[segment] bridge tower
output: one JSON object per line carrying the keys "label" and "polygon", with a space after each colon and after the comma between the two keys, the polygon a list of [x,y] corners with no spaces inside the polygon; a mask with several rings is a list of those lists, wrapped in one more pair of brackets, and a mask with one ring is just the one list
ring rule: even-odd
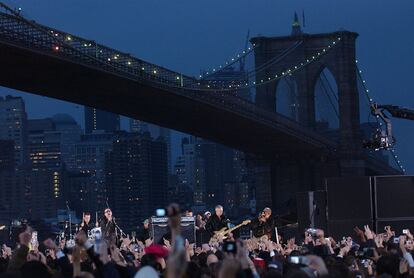
{"label": "bridge tower", "polygon": [[[315,86],[321,72],[326,68],[332,72],[338,87],[339,104],[340,140],[341,151],[353,157],[360,151],[360,135],[359,131],[360,125],[359,98],[356,70],[355,43],[358,34],[353,32],[342,31],[331,33],[310,35],[302,33],[293,33],[296,35],[281,37],[255,37],[251,41],[258,46],[255,50],[255,67],[260,68],[263,64],[276,57],[297,42],[302,42],[299,46],[285,56],[283,60],[257,73],[256,81],[265,80],[269,77],[282,72],[304,61],[311,56],[318,52],[322,52],[324,48],[340,37],[341,41],[319,60],[292,74],[296,82],[298,94],[298,121],[306,127],[315,128]],[[280,80],[257,87],[255,101],[257,105],[271,111],[276,111],[277,96],[276,92]]]}
{"label": "bridge tower", "polygon": [[[316,61],[291,74],[296,83],[296,103],[297,115],[296,120],[307,128],[317,130],[316,114],[315,89],[319,76],[324,69],[328,69],[334,77],[338,91],[338,111],[339,117],[338,148],[335,152],[334,163],[322,154],[273,154],[273,158],[268,161],[271,186],[260,190],[257,194],[257,206],[270,205],[277,206],[295,199],[294,194],[299,191],[315,190],[322,187],[324,178],[328,176],[361,176],[365,175],[364,161],[361,157],[362,153],[360,130],[359,94],[357,84],[355,45],[357,33],[347,31],[319,34],[307,34],[302,32],[295,16],[291,35],[280,37],[255,37],[250,40],[256,45],[255,52],[256,84],[260,84],[264,80],[286,71],[296,65],[300,64],[336,41],[336,46],[330,48],[328,52]],[[280,79],[257,87],[255,99],[256,105],[273,112],[276,110],[278,100],[277,89]],[[266,67],[265,63],[277,59],[280,55],[284,57]],[[286,52],[290,48],[294,50]]]}

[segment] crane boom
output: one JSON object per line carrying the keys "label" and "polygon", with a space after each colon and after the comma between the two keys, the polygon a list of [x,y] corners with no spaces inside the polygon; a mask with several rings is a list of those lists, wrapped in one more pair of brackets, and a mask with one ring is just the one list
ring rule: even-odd
{"label": "crane boom", "polygon": [[378,110],[379,109],[382,109],[388,111],[393,117],[398,118],[410,120],[414,120],[414,110],[394,105],[377,105]]}

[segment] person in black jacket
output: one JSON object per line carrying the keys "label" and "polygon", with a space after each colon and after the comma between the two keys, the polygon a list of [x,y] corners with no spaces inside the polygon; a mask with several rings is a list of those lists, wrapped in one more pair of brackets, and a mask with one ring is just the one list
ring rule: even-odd
{"label": "person in black jacket", "polygon": [[140,233],[138,237],[138,240],[144,243],[145,245],[145,241],[150,238],[150,232],[149,223],[149,219],[145,219],[143,223],[143,227],[141,228]]}
{"label": "person in black jacket", "polygon": [[103,239],[109,242],[110,243],[115,243],[116,241],[116,226],[113,218],[111,209],[107,208],[104,211],[104,217],[102,221],[100,223],[101,230]]}
{"label": "person in black jacket", "polygon": [[275,225],[274,219],[272,218],[271,217],[272,212],[270,208],[266,207],[258,217],[252,221],[251,225],[251,229],[253,234],[256,238],[259,238],[265,235],[269,238],[270,240],[272,235]]}
{"label": "person in black jacket", "polygon": [[223,208],[220,204],[215,207],[215,212],[208,220],[205,226],[206,231],[209,233],[210,237],[214,235],[214,232],[218,231],[224,227],[228,227],[228,223],[229,221],[225,216],[223,213]]}
{"label": "person in black jacket", "polygon": [[83,217],[82,221],[80,225],[80,230],[82,230],[88,236],[90,232],[93,227],[90,223],[91,218],[91,214],[89,212],[85,212],[83,215]]}

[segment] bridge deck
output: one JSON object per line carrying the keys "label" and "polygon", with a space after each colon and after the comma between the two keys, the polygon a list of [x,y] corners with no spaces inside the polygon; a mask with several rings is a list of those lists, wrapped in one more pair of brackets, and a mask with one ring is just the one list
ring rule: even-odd
{"label": "bridge deck", "polygon": [[[69,38],[72,45],[74,40],[88,41],[56,30],[34,24],[17,17],[0,12],[0,85],[31,93],[55,98],[110,111],[199,136],[242,150],[257,153],[318,151],[322,149],[333,149],[337,146],[331,141],[311,130],[278,114],[264,110],[249,102],[222,91],[202,91],[192,86],[197,80],[146,62],[145,67],[158,70],[157,74],[136,71],[137,67],[129,67],[128,62],[138,61],[134,58],[120,59],[125,54],[120,53],[115,63],[104,57],[94,57],[57,39],[60,37]],[[115,50],[99,45],[96,49],[111,49],[111,56]],[[81,47],[82,42],[75,44]]]}

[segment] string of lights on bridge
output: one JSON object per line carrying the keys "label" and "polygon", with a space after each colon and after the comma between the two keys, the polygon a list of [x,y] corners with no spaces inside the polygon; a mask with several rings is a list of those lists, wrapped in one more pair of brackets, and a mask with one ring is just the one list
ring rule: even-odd
{"label": "string of lights on bridge", "polygon": [[[361,79],[364,92],[366,95],[370,106],[375,103],[374,102],[372,98],[371,98],[369,94],[369,90],[367,87],[366,81],[363,77],[362,74],[362,70],[359,68],[358,63],[359,63],[357,59],[356,61],[355,59],[357,72]],[[405,168],[402,164],[402,163],[399,159],[395,149],[394,148],[390,148],[391,155],[392,155],[399,168],[405,173]],[[376,119],[377,121],[382,128],[383,124],[380,122],[379,121],[379,117],[377,114]]]}
{"label": "string of lights on bridge", "polygon": [[[320,51],[300,63],[287,69],[282,72],[266,78],[260,79],[260,81],[246,81],[243,86],[239,84],[233,85],[228,85],[228,88],[218,88],[207,84],[197,83],[198,88],[191,87],[192,90],[197,89],[201,91],[233,91],[241,89],[246,89],[261,86],[278,80],[290,75],[299,70],[316,61],[329,52],[329,50],[339,44],[341,37],[338,37]],[[202,79],[213,75],[219,71],[235,63],[246,56],[259,46],[254,44],[252,46],[238,54],[222,65],[218,66],[218,69],[214,68],[207,71],[204,75],[200,75],[200,81],[205,81]],[[364,92],[370,105],[374,103],[369,94],[369,90],[367,87],[366,81],[362,76],[362,70],[359,69],[358,64],[358,60],[356,60],[357,67],[357,71],[361,79]],[[391,155],[392,155],[399,168],[404,172],[406,171],[398,157],[394,148],[390,148]],[[120,54],[114,54],[106,58],[107,62],[117,62],[120,60]],[[71,42],[73,38],[69,35],[63,35],[66,42]],[[83,47],[93,47],[92,43],[88,42],[82,44]],[[151,73],[156,76],[158,72],[157,69],[153,69]],[[175,80],[179,81],[182,79],[182,75],[177,75]],[[62,35],[52,31],[50,32],[56,37]],[[131,61],[127,59],[126,64],[131,65]],[[59,51],[59,46],[56,46],[55,51]],[[377,120],[382,128],[383,124]],[[141,70],[146,70],[143,66]],[[98,52],[102,53],[102,49]],[[213,83],[214,81],[208,81]]]}
{"label": "string of lights on bridge", "polygon": [[[253,51],[258,45],[253,44],[252,46],[238,54],[234,57],[224,63],[224,65],[220,65],[217,69],[213,68],[211,71],[207,71],[205,75],[200,75],[200,80],[196,84],[192,84],[191,90],[197,89],[204,91],[234,91],[240,89],[246,89],[261,86],[278,80],[290,75],[299,70],[316,61],[329,52],[330,49],[336,46],[341,39],[339,36],[336,40],[334,40],[328,45],[321,49],[321,50],[300,63],[277,74],[255,81],[247,81],[242,84],[234,84],[226,85],[226,87],[218,87],[211,83],[216,81],[212,80],[207,82],[201,79],[213,75],[213,73],[217,72],[241,59]],[[109,63],[118,62],[125,59],[121,54],[113,54],[105,59]],[[63,36],[66,42],[71,42],[73,38],[69,35],[58,34],[57,32],[50,31],[55,37]],[[85,42],[80,45],[86,47],[94,47],[97,45],[90,42]],[[155,67],[150,73],[155,76],[160,72]],[[181,81],[182,75],[180,74],[175,77],[176,81]],[[126,65],[132,65],[132,61],[127,58]],[[60,51],[59,46],[55,46],[53,50]],[[142,72],[146,70],[146,67],[141,67]],[[102,54],[102,49],[98,51]],[[179,87],[187,87],[185,86],[176,86]],[[195,85],[198,87],[193,87]]]}
{"label": "string of lights on bridge", "polygon": [[[202,91],[212,91],[216,92],[229,91],[235,91],[239,89],[246,89],[261,86],[276,81],[292,74],[297,71],[318,60],[329,52],[329,50],[339,44],[341,37],[338,37],[320,51],[303,61],[277,74],[259,80],[243,82],[245,85],[235,84],[231,84],[226,88],[215,88],[202,79],[215,73],[235,63],[246,56],[259,46],[254,44],[252,46],[238,54],[218,67],[208,70],[204,75],[200,75],[200,80],[194,79],[198,83],[189,85],[191,86],[198,85],[198,87],[188,87],[188,89]],[[59,52],[64,45],[71,47],[72,42],[79,42],[81,47],[95,47],[98,51],[96,42],[79,39],[78,37],[73,37],[69,34],[62,32],[60,33],[56,31],[50,30],[49,34],[57,39],[60,43],[65,42],[63,45],[56,44],[51,47],[53,51]],[[183,83],[183,75],[143,61],[149,69],[142,66],[141,70],[154,76],[164,73],[169,74],[169,76],[179,84],[171,86],[172,84],[168,83],[169,86],[179,88],[186,88]],[[110,51],[109,55],[106,57],[105,61],[110,64],[115,63],[124,64],[131,67],[138,59],[132,57],[128,54],[113,53],[114,49],[105,49],[105,51]],[[356,60],[357,68],[358,73],[362,81],[362,86],[370,104],[373,104],[373,100],[369,95],[369,91],[367,87],[365,79],[362,78],[362,72],[358,67],[358,60]],[[390,151],[396,162],[402,171],[406,171],[398,157],[394,148],[391,148]],[[9,12],[21,18],[21,8],[16,11],[8,9]],[[99,53],[103,54],[102,49],[99,49]],[[32,26],[36,24],[32,21],[30,21]],[[45,28],[38,25],[43,30]]]}
{"label": "string of lights on bridge", "polygon": [[212,68],[206,70],[204,74],[200,74],[199,77],[201,79],[209,77],[234,64],[245,57],[253,51],[259,46],[255,44],[251,44],[253,45],[235,55],[231,58],[227,60],[222,64],[216,67]]}
{"label": "string of lights on bridge", "polygon": [[341,41],[341,37],[339,37],[334,40],[328,45],[323,48],[318,52],[299,63],[277,74],[260,79],[260,81],[248,81],[243,83],[244,85],[237,84],[233,85],[229,84],[227,88],[219,88],[215,87],[210,84],[202,84],[201,82],[197,83],[199,86],[199,90],[206,91],[210,90],[213,91],[220,91],[218,92],[227,91],[233,91],[241,89],[245,89],[262,86],[263,85],[276,81],[285,77],[291,75],[295,72],[300,70],[310,64],[320,59],[320,58],[328,53],[330,49],[334,48]]}

